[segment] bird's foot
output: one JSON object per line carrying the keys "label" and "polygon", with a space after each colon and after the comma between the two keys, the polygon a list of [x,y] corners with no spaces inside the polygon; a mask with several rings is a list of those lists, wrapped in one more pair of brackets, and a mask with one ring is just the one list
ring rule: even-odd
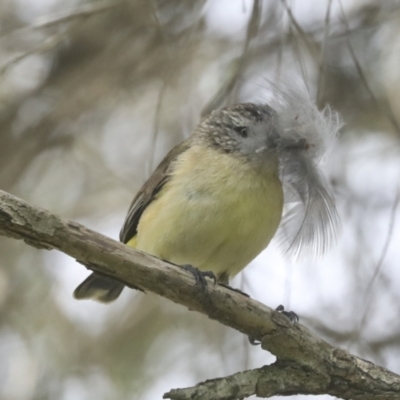
{"label": "bird's foot", "polygon": [[284,315],[290,320],[293,325],[297,324],[299,322],[299,318],[297,314],[295,312],[291,311],[285,311],[284,307],[283,305],[279,305],[275,310]]}
{"label": "bird's foot", "polygon": [[195,280],[195,286],[197,286],[201,287],[201,289],[205,290],[207,286],[207,282],[206,278],[211,278],[209,279],[213,280],[214,284],[215,285],[217,281],[215,274],[211,271],[201,271],[197,268],[191,265],[187,264],[188,265],[183,265],[182,268],[191,273],[193,276]]}
{"label": "bird's foot", "polygon": [[[283,305],[279,305],[275,310],[284,315],[289,319],[293,326],[299,322],[299,318],[297,314],[295,312],[291,311],[285,311]],[[250,344],[255,345],[259,345],[262,343],[252,337],[248,336],[248,337]]]}

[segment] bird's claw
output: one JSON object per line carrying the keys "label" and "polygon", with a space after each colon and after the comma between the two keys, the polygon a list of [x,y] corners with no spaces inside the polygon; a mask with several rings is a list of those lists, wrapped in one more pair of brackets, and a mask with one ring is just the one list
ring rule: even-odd
{"label": "bird's claw", "polygon": [[299,322],[299,318],[297,314],[295,312],[291,311],[285,311],[284,307],[283,305],[279,305],[276,309],[278,312],[286,316],[290,321],[293,325],[298,323]]}
{"label": "bird's claw", "polygon": [[188,265],[183,265],[182,268],[191,273],[193,276],[195,280],[195,286],[197,286],[201,287],[201,289],[205,290],[207,286],[207,282],[206,278],[211,278],[209,279],[213,280],[215,286],[217,279],[215,275],[212,271],[201,271],[197,268],[191,265],[187,264]]}

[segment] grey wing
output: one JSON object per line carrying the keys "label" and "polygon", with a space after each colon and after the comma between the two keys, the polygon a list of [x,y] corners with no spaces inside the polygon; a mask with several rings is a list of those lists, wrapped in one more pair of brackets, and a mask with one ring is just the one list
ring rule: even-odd
{"label": "grey wing", "polygon": [[145,183],[134,198],[130,206],[120,233],[120,241],[127,244],[137,233],[137,227],[142,214],[148,205],[155,199],[162,188],[170,178],[172,170],[173,163],[179,155],[190,147],[190,139],[187,140],[173,148],[166,156],[151,176]]}

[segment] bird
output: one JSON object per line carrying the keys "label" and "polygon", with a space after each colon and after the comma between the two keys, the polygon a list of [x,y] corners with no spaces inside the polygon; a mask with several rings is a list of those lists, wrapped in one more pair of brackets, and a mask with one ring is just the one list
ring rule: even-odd
{"label": "bird", "polygon": [[[196,277],[211,276],[219,283],[228,285],[230,279],[244,269],[276,237],[287,253],[296,254],[304,253],[321,254],[327,249],[335,236],[339,219],[331,189],[319,166],[322,156],[332,146],[341,124],[339,115],[327,107],[320,111],[311,100],[307,91],[291,86],[280,88],[273,86],[273,98],[268,102],[234,104],[214,111],[203,117],[189,138],[177,145],[168,153],[133,199],[120,232],[120,241],[131,247],[190,270]],[[105,303],[115,300],[123,290],[124,284],[107,276],[94,272],[75,289],[75,299],[92,299]]]}

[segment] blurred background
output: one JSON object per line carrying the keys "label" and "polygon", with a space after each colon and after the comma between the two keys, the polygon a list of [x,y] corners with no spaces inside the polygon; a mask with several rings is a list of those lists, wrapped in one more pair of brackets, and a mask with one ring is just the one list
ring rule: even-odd
{"label": "blurred background", "polygon": [[[236,102],[263,101],[267,79],[302,79],[320,108],[328,104],[341,113],[345,125],[323,166],[333,186],[342,222],[341,234],[330,252],[314,262],[287,260],[274,243],[231,283],[273,308],[282,304],[298,313],[303,324],[332,343],[400,374],[400,241],[399,204],[400,160],[400,2],[395,0],[163,0],[92,1],[68,0],[0,0],[0,188],[61,216],[76,221],[116,239],[132,197],[170,148],[189,135],[203,113]],[[72,291],[88,273],[83,266],[63,254],[35,249],[19,241],[0,237],[0,400],[59,399],[63,400],[158,399],[171,388],[189,386],[204,380],[271,363],[275,358],[257,347],[252,347],[244,336],[157,296],[125,289],[119,300],[107,306],[90,301],[74,301]]]}

